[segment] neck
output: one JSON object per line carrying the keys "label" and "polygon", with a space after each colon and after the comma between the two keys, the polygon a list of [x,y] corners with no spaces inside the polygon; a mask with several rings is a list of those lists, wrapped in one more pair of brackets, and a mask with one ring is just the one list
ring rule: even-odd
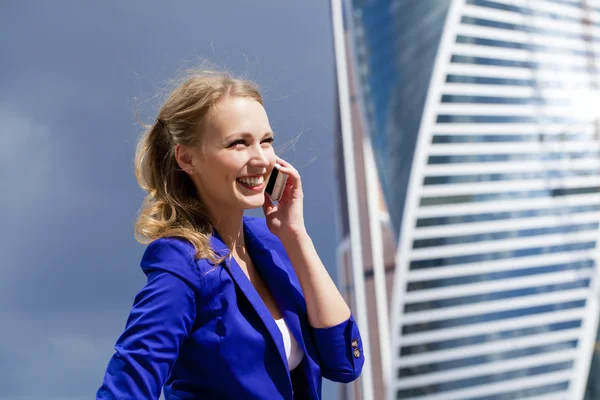
{"label": "neck", "polygon": [[218,213],[211,213],[211,221],[214,228],[227,246],[234,252],[237,253],[238,248],[245,246],[245,243],[243,227],[243,211],[237,211],[223,210]]}

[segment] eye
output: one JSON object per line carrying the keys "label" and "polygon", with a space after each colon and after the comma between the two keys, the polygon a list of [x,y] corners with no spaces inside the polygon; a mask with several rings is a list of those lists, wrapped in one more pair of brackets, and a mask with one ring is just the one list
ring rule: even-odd
{"label": "eye", "polygon": [[228,148],[232,148],[237,146],[238,145],[245,145],[246,143],[244,139],[239,139],[229,144]]}
{"label": "eye", "polygon": [[272,137],[270,137],[265,139],[260,143],[267,143],[272,144],[274,142],[274,138]]}

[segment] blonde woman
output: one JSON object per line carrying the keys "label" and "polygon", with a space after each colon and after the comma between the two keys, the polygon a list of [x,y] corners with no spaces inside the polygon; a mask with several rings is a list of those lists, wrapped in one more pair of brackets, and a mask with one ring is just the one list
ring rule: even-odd
{"label": "blonde woman", "polygon": [[[148,282],[136,297],[124,331],[116,343],[115,352],[108,365],[97,399],[158,399],[163,388],[166,400],[211,399],[320,399],[322,377],[339,382],[350,382],[359,376],[364,362],[361,338],[353,316],[322,263],[305,228],[303,214],[303,194],[300,175],[290,164],[277,157],[273,149],[274,136],[258,89],[253,83],[218,72],[194,72],[172,92],[160,110],[155,122],[141,138],[136,155],[136,169],[138,181],[147,194],[136,225],[136,238],[148,245],[140,264]],[[276,163],[288,177],[282,199],[275,204],[265,194],[266,182]],[[265,219],[243,217],[245,209],[263,207]]]}

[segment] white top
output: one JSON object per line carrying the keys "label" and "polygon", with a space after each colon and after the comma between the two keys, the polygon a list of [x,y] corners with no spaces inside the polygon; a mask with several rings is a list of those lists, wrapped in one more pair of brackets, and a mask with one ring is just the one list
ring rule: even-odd
{"label": "white top", "polygon": [[283,318],[275,320],[282,334],[285,349],[285,353],[287,358],[289,369],[290,371],[297,367],[302,360],[304,356],[304,352],[299,346],[296,340],[290,331],[288,327]]}

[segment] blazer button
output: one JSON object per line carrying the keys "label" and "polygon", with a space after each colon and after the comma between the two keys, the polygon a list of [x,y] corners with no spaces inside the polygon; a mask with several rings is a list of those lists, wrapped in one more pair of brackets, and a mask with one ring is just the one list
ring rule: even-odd
{"label": "blazer button", "polygon": [[354,348],[358,348],[358,341],[357,339],[353,339],[352,342],[352,347]]}
{"label": "blazer button", "polygon": [[355,348],[353,354],[355,358],[359,358],[361,353],[360,354],[360,350],[357,348]]}

